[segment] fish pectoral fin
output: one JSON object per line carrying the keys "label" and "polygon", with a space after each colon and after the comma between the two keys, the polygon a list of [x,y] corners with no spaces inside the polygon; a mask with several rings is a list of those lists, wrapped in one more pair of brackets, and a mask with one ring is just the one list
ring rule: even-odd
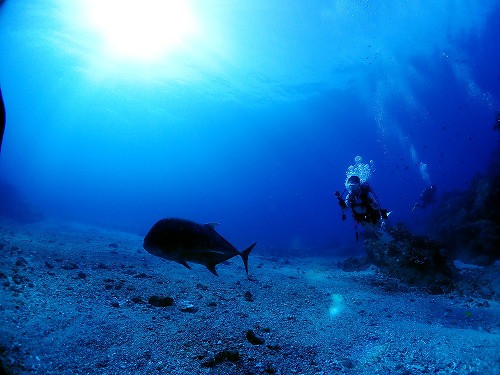
{"label": "fish pectoral fin", "polygon": [[179,259],[181,260],[176,260],[176,262],[182,265],[191,270],[191,268],[184,259]]}
{"label": "fish pectoral fin", "polygon": [[216,276],[218,276],[218,274],[215,268],[216,264],[207,264],[206,266],[208,270],[214,274]]}

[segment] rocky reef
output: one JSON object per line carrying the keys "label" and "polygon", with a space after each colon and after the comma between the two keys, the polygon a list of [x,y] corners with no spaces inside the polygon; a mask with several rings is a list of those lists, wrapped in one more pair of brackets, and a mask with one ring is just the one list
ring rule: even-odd
{"label": "rocky reef", "polygon": [[[387,243],[379,240],[377,236],[364,235],[364,247],[368,255],[361,259],[351,258],[338,264],[343,270],[349,271],[366,269],[371,264],[377,266],[381,273],[394,278],[405,285],[418,288],[434,294],[448,293],[455,290],[460,294],[476,295],[496,299],[500,296],[499,284],[500,278],[500,267],[494,263],[500,259],[500,146],[493,153],[492,161],[487,173],[474,176],[467,190],[446,193],[437,203],[429,220],[427,236],[412,234],[406,226],[400,223],[387,230],[394,240]],[[458,270],[455,265],[457,261],[463,265]]]}
{"label": "rocky reef", "polygon": [[388,243],[379,240],[371,239],[365,240],[364,246],[368,256],[368,261],[377,266],[385,273],[400,280],[406,285],[426,288],[431,294],[440,294],[452,291],[454,287],[454,281],[457,271],[452,260],[446,256],[446,251],[441,244],[425,236],[412,234],[404,224],[398,224],[387,230],[394,240]]}
{"label": "rocky reef", "polygon": [[388,233],[395,239],[390,242],[384,242],[375,237],[364,238],[364,247],[367,255],[361,258],[351,257],[337,264],[343,271],[350,272],[365,270],[374,264],[377,268],[377,272],[381,277],[377,282],[388,291],[407,291],[411,289],[416,289],[429,294],[442,294],[451,293],[462,297],[466,296],[494,300],[500,300],[500,266],[495,264],[487,266],[478,266],[457,261],[452,257],[446,243],[437,241],[426,236],[412,234],[406,226],[400,223],[388,229]]}
{"label": "rocky reef", "polygon": [[489,265],[500,259],[500,148],[497,148],[487,175],[476,175],[471,182],[469,189],[462,191],[456,191],[448,193],[441,198],[439,204],[435,209],[429,224],[429,232],[432,237],[437,238],[441,241],[446,242],[448,250],[450,256],[461,261],[478,265]]}

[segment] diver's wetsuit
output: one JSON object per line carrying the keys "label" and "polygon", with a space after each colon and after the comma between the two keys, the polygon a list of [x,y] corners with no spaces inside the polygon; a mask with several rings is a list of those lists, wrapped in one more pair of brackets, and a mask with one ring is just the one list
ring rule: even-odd
{"label": "diver's wetsuit", "polygon": [[[371,189],[367,183],[361,185],[359,194],[355,194],[349,193],[346,197],[346,205],[351,208],[352,215],[355,221],[363,225],[365,223],[377,224],[380,219],[387,219],[387,209],[381,209],[375,200],[370,195]],[[360,208],[361,210],[356,210],[356,208]]]}

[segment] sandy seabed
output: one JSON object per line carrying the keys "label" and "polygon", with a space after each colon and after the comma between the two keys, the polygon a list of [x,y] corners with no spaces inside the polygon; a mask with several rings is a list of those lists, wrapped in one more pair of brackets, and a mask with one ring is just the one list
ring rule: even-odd
{"label": "sandy seabed", "polygon": [[0,360],[6,374],[343,374],[500,374],[500,306],[499,301],[455,293],[444,295],[429,295],[386,278],[374,267],[362,272],[344,272],[336,266],[338,258],[279,257],[266,255],[266,249],[256,246],[249,260],[250,275],[246,276],[241,258],[237,257],[217,266],[219,277],[212,275],[205,267],[194,264],[191,271],[176,263],[154,257],[142,250],[142,236],[78,224],[47,221],[27,226],[5,221],[0,224]]}

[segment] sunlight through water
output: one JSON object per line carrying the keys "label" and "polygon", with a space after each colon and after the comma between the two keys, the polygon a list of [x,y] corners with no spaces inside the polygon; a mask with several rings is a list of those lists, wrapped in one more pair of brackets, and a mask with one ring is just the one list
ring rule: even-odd
{"label": "sunlight through water", "polygon": [[91,0],[84,3],[86,12],[86,18],[90,25],[101,37],[104,51],[116,57],[143,60],[155,60],[182,46],[197,31],[197,23],[193,12],[188,2],[181,0],[144,0],[140,2],[129,0]]}

